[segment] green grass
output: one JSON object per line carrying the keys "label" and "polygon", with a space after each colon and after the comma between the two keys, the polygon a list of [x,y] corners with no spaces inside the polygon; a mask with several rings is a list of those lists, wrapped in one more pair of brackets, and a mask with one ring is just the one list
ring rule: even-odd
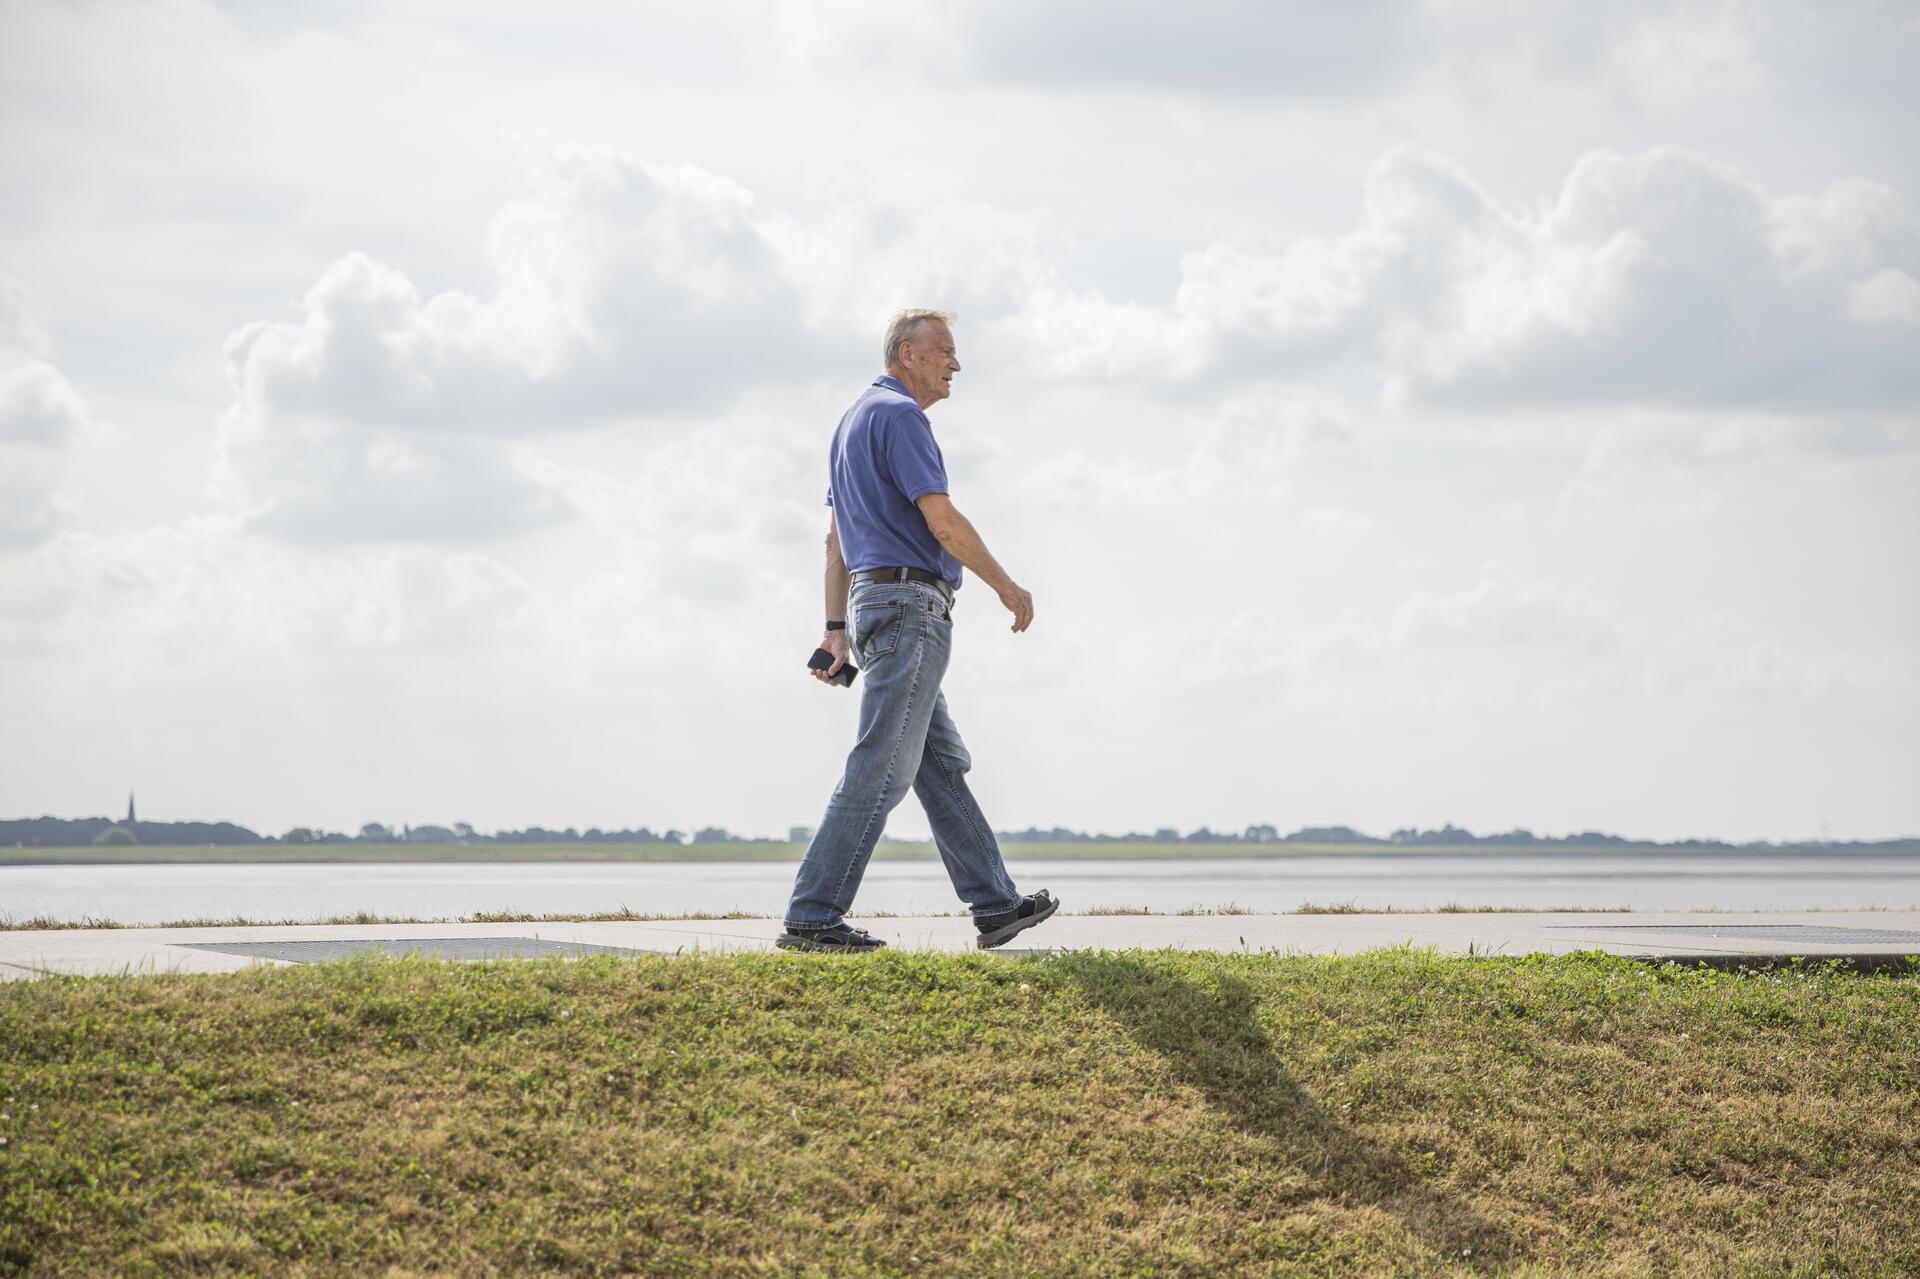
{"label": "green grass", "polygon": [[[0,865],[59,864],[91,865],[175,863],[432,863],[659,861],[683,862],[799,861],[806,846],[783,841],[766,843],[676,844],[363,844],[0,848]],[[1002,847],[1010,859],[1043,860],[1235,859],[1397,853],[1496,857],[1562,853],[1655,854],[1685,852],[1656,846],[1560,845],[1542,847],[1420,846],[1329,844],[1056,843],[1008,841]],[[873,854],[878,860],[938,860],[933,844],[882,840]]]}
{"label": "green grass", "polygon": [[1200,1276],[1205,1275],[1911,1275],[1920,1270],[1920,979],[1806,970],[1738,976],[1595,957],[1462,961],[1402,950],[1343,960],[1124,952],[1031,959],[997,956],[603,958],[468,965],[377,959],[220,975],[43,980],[0,986],[0,1275]]}

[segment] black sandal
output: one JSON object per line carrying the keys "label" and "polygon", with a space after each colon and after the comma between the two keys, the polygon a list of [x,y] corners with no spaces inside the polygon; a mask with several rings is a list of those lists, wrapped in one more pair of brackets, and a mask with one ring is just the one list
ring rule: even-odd
{"label": "black sandal", "polygon": [[976,917],[975,922],[980,934],[976,945],[982,949],[998,947],[1022,931],[1047,920],[1058,908],[1059,902],[1051,897],[1050,891],[1043,889],[1037,893],[1026,896],[1015,910],[993,915]]}
{"label": "black sandal", "polygon": [[778,948],[792,950],[849,953],[865,953],[885,948],[886,942],[842,922],[827,927],[794,929],[790,927],[774,941]]}

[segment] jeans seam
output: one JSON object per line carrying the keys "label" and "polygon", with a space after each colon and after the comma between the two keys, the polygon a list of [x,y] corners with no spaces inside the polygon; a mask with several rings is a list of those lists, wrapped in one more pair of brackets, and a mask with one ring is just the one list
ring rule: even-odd
{"label": "jeans seam", "polygon": [[849,860],[840,882],[836,886],[831,898],[836,910],[844,914],[844,909],[838,903],[847,882],[860,859],[859,849],[866,845],[867,835],[886,807],[886,798],[892,788],[893,779],[898,767],[900,748],[911,719],[925,653],[924,633],[914,645],[915,662],[908,689],[901,727],[889,759],[889,766],[875,803],[855,847],[855,854]]}

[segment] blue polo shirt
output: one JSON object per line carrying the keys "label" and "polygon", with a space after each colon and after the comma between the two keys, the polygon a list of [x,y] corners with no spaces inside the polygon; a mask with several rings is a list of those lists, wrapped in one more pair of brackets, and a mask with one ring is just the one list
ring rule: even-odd
{"label": "blue polo shirt", "polygon": [[963,578],[961,564],[938,543],[914,502],[924,494],[949,492],[942,454],[934,439],[929,419],[900,380],[884,375],[863,392],[841,419],[830,447],[828,505],[832,506],[844,561],[850,572],[907,565],[935,572],[956,589]]}

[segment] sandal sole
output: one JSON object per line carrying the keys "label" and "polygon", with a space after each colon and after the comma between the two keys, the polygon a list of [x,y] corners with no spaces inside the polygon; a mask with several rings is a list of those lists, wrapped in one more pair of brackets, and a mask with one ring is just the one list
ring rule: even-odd
{"label": "sandal sole", "polygon": [[861,954],[872,953],[886,948],[884,942],[869,946],[850,946],[822,944],[805,939],[782,936],[775,939],[775,946],[780,949],[816,953]]}

